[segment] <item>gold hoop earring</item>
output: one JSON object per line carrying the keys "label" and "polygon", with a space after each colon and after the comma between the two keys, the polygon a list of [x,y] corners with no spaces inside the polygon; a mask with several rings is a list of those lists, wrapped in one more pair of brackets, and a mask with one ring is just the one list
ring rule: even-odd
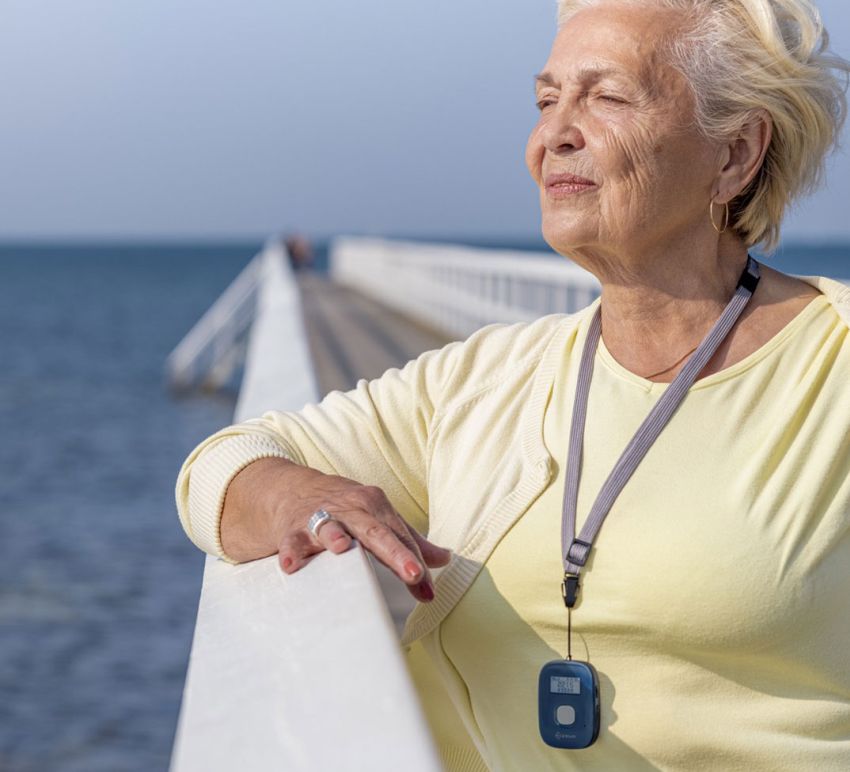
{"label": "gold hoop earring", "polygon": [[725,203],[724,208],[723,224],[721,228],[717,226],[713,213],[713,209],[715,202],[711,199],[709,206],[709,214],[711,223],[713,227],[718,234],[724,233],[728,229],[730,214],[728,201]]}

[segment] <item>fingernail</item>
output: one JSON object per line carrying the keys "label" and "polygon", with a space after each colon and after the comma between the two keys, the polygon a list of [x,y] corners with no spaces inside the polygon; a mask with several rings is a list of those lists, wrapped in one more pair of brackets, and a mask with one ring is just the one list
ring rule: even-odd
{"label": "fingernail", "polygon": [[421,594],[426,601],[431,601],[434,597],[434,591],[432,586],[430,582],[426,581],[420,585],[420,590]]}
{"label": "fingernail", "polygon": [[282,563],[284,570],[288,570],[294,561],[289,557],[287,557],[283,559],[283,563]]}
{"label": "fingernail", "polygon": [[409,560],[404,564],[404,569],[411,579],[415,579],[419,576],[420,572],[420,568],[416,562]]}

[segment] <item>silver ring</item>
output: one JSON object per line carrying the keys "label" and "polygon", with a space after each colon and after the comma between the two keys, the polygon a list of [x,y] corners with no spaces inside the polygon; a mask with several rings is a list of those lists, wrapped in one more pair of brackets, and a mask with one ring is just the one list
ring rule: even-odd
{"label": "silver ring", "polygon": [[314,537],[318,538],[318,531],[322,525],[329,521],[334,519],[328,512],[320,508],[313,513],[310,518],[307,525],[308,529],[310,530]]}

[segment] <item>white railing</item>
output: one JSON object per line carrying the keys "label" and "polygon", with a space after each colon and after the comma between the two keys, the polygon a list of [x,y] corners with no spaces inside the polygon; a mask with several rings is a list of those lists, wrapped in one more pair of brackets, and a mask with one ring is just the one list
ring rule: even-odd
{"label": "white railing", "polygon": [[171,387],[179,391],[201,387],[216,389],[227,383],[236,369],[243,363],[245,337],[254,320],[261,269],[261,253],[248,264],[182,340],[169,356],[166,363],[166,374]]}
{"label": "white railing", "polygon": [[552,254],[476,248],[450,245],[427,244],[358,237],[341,237],[334,240],[330,250],[330,272],[333,279],[353,287],[383,303],[451,336],[463,338],[490,322],[528,321],[549,313],[575,311],[589,304],[600,292],[597,280],[587,272]]}
{"label": "white railing", "polygon": [[[358,546],[343,555],[320,554],[294,575],[280,571],[276,556],[235,566],[208,557],[170,772],[215,772],[219,770],[278,770],[314,772],[355,770],[435,772],[441,768],[379,586],[364,551]],[[253,323],[236,420],[258,415],[268,409],[299,409],[317,395],[306,343],[298,293],[282,248],[269,244],[256,262],[259,295],[257,313]]]}

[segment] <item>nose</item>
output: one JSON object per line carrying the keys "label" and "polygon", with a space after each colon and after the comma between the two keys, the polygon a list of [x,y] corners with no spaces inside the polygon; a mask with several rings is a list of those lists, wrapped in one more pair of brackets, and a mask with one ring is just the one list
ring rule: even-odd
{"label": "nose", "polygon": [[585,139],[583,133],[576,121],[575,111],[570,105],[560,102],[551,106],[543,119],[540,131],[541,140],[547,151],[557,155],[565,155],[585,147]]}

